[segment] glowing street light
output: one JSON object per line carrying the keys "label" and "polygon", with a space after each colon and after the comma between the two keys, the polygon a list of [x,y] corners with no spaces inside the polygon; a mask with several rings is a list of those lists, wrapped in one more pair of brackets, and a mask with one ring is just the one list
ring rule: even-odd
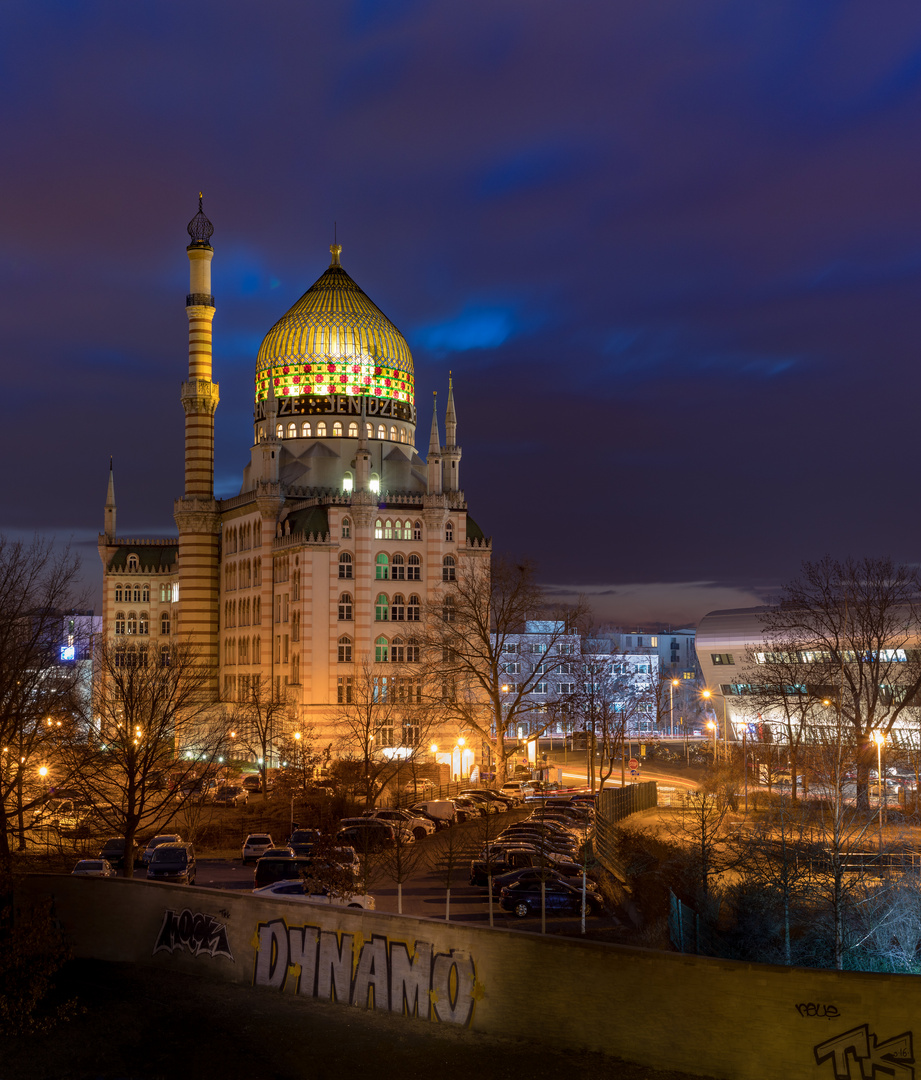
{"label": "glowing street light", "polygon": [[717,743],[717,724],[711,720],[706,723],[707,728],[711,730],[713,735],[713,742],[714,762],[717,761],[718,748]]}
{"label": "glowing street light", "polygon": [[672,679],[670,682],[670,735],[674,738],[674,690],[679,684],[679,679]]}

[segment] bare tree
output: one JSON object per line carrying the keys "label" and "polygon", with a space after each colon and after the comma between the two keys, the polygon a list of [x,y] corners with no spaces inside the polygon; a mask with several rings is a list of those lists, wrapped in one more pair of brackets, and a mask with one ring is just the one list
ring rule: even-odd
{"label": "bare tree", "polygon": [[[917,703],[921,689],[921,650],[917,647],[921,609],[921,577],[915,568],[896,564],[888,558],[837,561],[827,556],[817,563],[804,563],[801,575],[784,589],[779,601],[763,614],[764,646],[753,650],[754,669],[768,662],[774,671],[774,706],[783,715],[783,700],[793,679],[783,676],[794,668],[804,696],[815,702],[832,701],[838,716],[853,732],[856,754],[858,804],[864,809],[869,807],[868,777],[875,758],[874,735],[888,735],[899,718]],[[756,671],[752,671],[752,684],[762,683]]]}
{"label": "bare tree", "polygon": [[145,648],[132,649],[110,642],[96,646],[96,681],[92,703],[93,724],[85,746],[73,749],[71,763],[76,783],[106,827],[125,841],[124,877],[133,877],[133,855],[138,834],[148,828],[164,829],[184,810],[185,804],[202,796],[195,784],[214,766],[226,748],[226,720],[213,706],[208,690],[210,673],[189,645],[175,642],[168,653],[150,656]]}
{"label": "bare tree", "polygon": [[[0,872],[7,873],[11,866],[10,833],[14,826],[19,835],[19,848],[25,848],[25,815],[40,805],[52,784],[60,786],[69,780],[64,749],[69,742],[82,737],[79,720],[83,708],[80,669],[76,663],[61,664],[58,649],[62,641],[65,615],[75,610],[78,561],[67,549],[57,553],[49,542],[36,538],[29,543],[13,542],[0,535],[0,747]],[[74,646],[88,655],[90,641],[77,641]]]}
{"label": "bare tree", "polygon": [[430,868],[437,880],[445,889],[445,920],[450,921],[451,889],[457,877],[459,870],[478,852],[469,830],[454,826],[435,835],[427,849]]}
{"label": "bare tree", "polygon": [[[508,775],[508,759],[513,752],[506,740],[515,736],[520,723],[533,736],[542,734],[552,722],[556,713],[548,704],[567,694],[542,695],[539,707],[534,696],[538,685],[568,661],[556,646],[568,641],[581,609],[549,611],[532,565],[493,558],[491,565],[476,560],[459,565],[456,580],[446,585],[442,595],[427,611],[425,642],[429,683],[440,685],[447,712],[462,728],[475,733],[492,748],[497,784],[504,783]],[[541,637],[542,653],[523,655],[518,648],[520,636],[525,633],[528,621],[541,620],[544,630]]]}
{"label": "bare tree", "polygon": [[234,745],[256,759],[260,776],[262,794],[265,799],[267,788],[267,774],[271,762],[277,759],[279,747],[290,734],[291,711],[286,694],[277,692],[270,680],[262,680],[258,674],[243,683],[239,701],[232,706],[227,720],[234,733]]}
{"label": "bare tree", "polygon": [[394,831],[394,843],[381,852],[381,871],[397,884],[398,914],[402,914],[403,886],[426,862],[427,851],[423,844],[415,840],[409,830],[397,827]]}

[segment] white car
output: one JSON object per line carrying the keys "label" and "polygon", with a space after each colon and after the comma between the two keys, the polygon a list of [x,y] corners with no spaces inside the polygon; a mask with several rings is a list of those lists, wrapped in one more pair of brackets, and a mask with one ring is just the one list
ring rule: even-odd
{"label": "white car", "polygon": [[85,859],[78,861],[71,875],[79,876],[100,877],[117,877],[117,872],[106,859]]}
{"label": "white car", "polygon": [[394,809],[378,809],[366,816],[384,821],[402,832],[404,840],[421,840],[435,832],[436,828],[435,824],[427,819],[414,815],[411,811]]}
{"label": "white car", "polygon": [[266,833],[258,833],[256,834],[249,834],[244,842],[242,849],[242,859],[244,866],[250,861],[258,860],[268,849],[276,847],[270,834]]}
{"label": "white car", "polygon": [[316,893],[308,893],[302,880],[284,880],[253,890],[253,894],[262,897],[275,897],[298,901],[310,902],[368,910],[375,910],[375,901],[372,895],[366,894],[350,894],[346,896],[331,897],[326,892]]}

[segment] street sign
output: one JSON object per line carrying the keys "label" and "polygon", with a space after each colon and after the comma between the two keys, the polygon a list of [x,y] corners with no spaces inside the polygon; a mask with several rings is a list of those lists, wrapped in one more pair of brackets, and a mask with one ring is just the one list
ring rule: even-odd
{"label": "street sign", "polygon": [[631,758],[628,763],[630,769],[635,772],[639,767],[639,761],[635,758]]}
{"label": "street sign", "polygon": [[631,769],[630,772],[631,772],[631,776],[635,777],[639,774],[637,769]]}

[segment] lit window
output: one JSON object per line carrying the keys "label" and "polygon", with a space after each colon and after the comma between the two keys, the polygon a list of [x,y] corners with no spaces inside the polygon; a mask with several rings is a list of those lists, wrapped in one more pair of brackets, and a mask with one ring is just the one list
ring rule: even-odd
{"label": "lit window", "polygon": [[358,438],[358,426],[357,422],[349,422],[348,431],[348,436],[351,438]]}
{"label": "lit window", "polygon": [[302,425],[302,437],[307,438],[312,437],[312,430],[310,422],[305,421]]}
{"label": "lit window", "polygon": [[388,643],[386,638],[382,636],[375,640],[375,662],[388,662]]}
{"label": "lit window", "polygon": [[379,424],[377,431],[378,439],[382,440],[386,439],[386,428],[384,424]]}
{"label": "lit window", "polygon": [[397,427],[392,425],[390,428],[390,441],[397,441]]}
{"label": "lit window", "polygon": [[326,423],[321,421],[317,423],[317,438],[325,438],[327,434]]}
{"label": "lit window", "polygon": [[445,556],[443,560],[442,576],[443,582],[452,582],[456,580],[456,566],[454,556]]}
{"label": "lit window", "polygon": [[127,634],[132,635],[137,634],[137,616],[135,612],[130,612],[127,621]]}
{"label": "lit window", "polygon": [[393,530],[392,521],[389,519],[387,519],[384,524],[384,539],[388,539],[388,540],[393,538]]}
{"label": "lit window", "polygon": [[295,438],[297,433],[297,428],[295,423],[292,422],[287,425],[287,434],[288,438]]}
{"label": "lit window", "polygon": [[375,610],[375,617],[376,621],[388,621],[389,611],[389,603],[386,594],[379,594],[376,601]]}
{"label": "lit window", "polygon": [[375,521],[375,539],[383,539],[383,524],[380,518]]}
{"label": "lit window", "polygon": [[351,472],[346,472],[343,478],[343,490],[350,493],[353,489],[353,478]]}
{"label": "lit window", "polygon": [[373,438],[373,425],[367,422],[366,427],[366,438]]}
{"label": "lit window", "polygon": [[380,490],[380,478],[376,473],[371,475],[369,487],[372,493],[379,494]]}
{"label": "lit window", "polygon": [[401,428],[399,433],[400,437],[400,442],[405,444],[406,440],[406,429]]}
{"label": "lit window", "polygon": [[341,621],[351,621],[353,608],[351,594],[347,593],[342,593],[339,598],[338,607],[338,619]]}
{"label": "lit window", "polygon": [[343,636],[338,639],[338,663],[350,663],[352,660],[352,644],[351,639],[347,636]]}
{"label": "lit window", "polygon": [[348,553],[342,553],[339,557],[339,579],[351,579],[353,575],[352,570],[352,556]]}
{"label": "lit window", "polygon": [[276,438],[283,438],[284,429],[283,424],[278,424],[276,427]]}
{"label": "lit window", "polygon": [[334,437],[341,437],[343,429],[341,422],[337,421],[333,423],[333,427],[332,431]]}
{"label": "lit window", "polygon": [[389,559],[388,555],[384,553],[379,553],[376,558],[375,576],[376,580],[389,580]]}

